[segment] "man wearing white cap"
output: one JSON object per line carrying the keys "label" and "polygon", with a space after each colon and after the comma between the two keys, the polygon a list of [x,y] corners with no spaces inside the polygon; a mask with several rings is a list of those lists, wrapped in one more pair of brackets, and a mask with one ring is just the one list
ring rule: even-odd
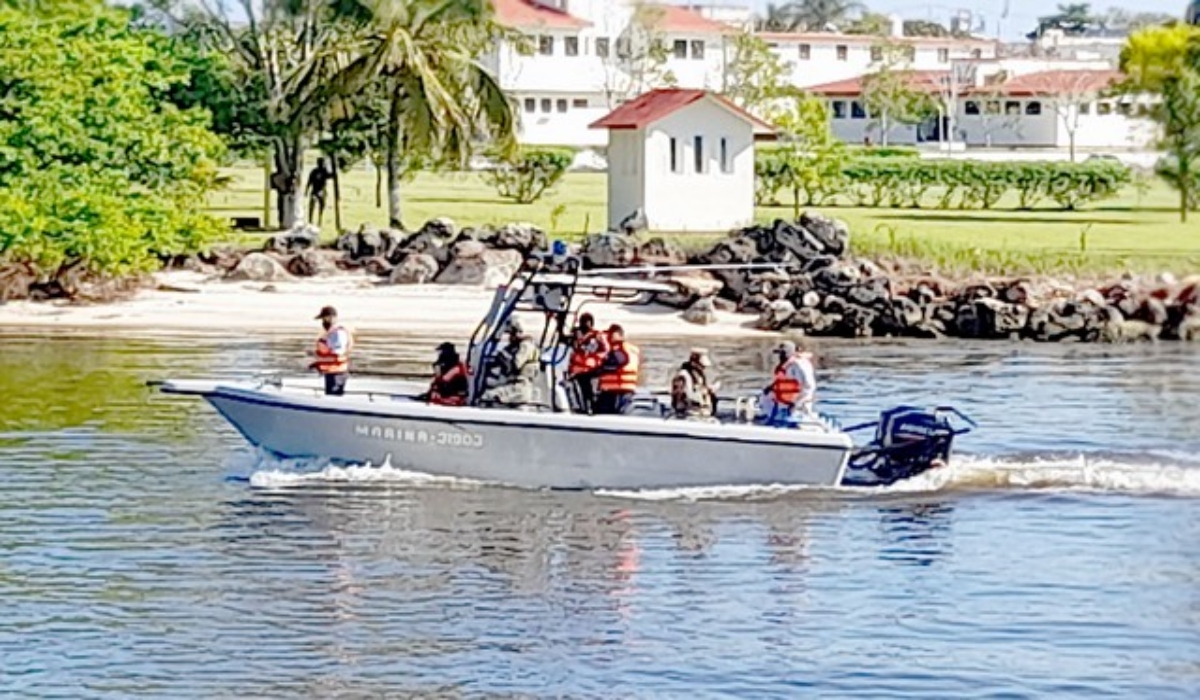
{"label": "man wearing white cap", "polygon": [[706,371],[712,364],[707,351],[702,348],[694,348],[672,380],[671,389],[672,412],[675,418],[708,421],[713,419],[716,400],[714,390],[708,383]]}
{"label": "man wearing white cap", "polygon": [[771,423],[812,413],[816,386],[815,373],[811,353],[798,351],[796,344],[791,341],[782,341],[776,348],[775,353],[779,359],[772,383],[764,389],[759,404],[760,414],[766,422]]}

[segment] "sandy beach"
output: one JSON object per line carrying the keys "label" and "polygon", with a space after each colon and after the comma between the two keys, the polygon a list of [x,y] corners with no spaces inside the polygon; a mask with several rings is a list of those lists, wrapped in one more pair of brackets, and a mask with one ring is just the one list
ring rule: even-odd
{"label": "sandy beach", "polygon": [[[337,307],[343,321],[359,334],[391,334],[458,339],[468,338],[487,309],[495,290],[476,287],[433,285],[382,285],[364,275],[347,275],[282,282],[229,282],[190,272],[174,271],[155,274],[158,286],[142,290],[130,299],[101,304],[17,301],[0,304],[0,325],[9,330],[130,331],[145,334],[225,334],[232,330],[277,334],[311,333],[314,315],[325,304]],[[634,338],[765,338],[773,334],[752,328],[752,316],[718,311],[717,322],[702,326],[685,321],[680,311],[663,306],[635,307],[597,303],[588,305],[600,324],[619,323]]]}

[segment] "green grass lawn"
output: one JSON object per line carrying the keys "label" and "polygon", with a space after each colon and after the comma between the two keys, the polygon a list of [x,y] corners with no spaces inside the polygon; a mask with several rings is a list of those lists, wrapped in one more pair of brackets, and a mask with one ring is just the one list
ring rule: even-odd
{"label": "green grass lawn", "polygon": [[[985,211],[881,209],[846,206],[820,207],[815,210],[847,221],[855,252],[866,255],[891,255],[919,258],[947,271],[970,269],[999,273],[1113,272],[1117,271],[1152,272],[1167,270],[1180,274],[1200,272],[1200,215],[1183,225],[1174,209],[1176,194],[1163,183],[1157,181],[1142,194],[1131,188],[1120,197],[1072,213],[1048,208],[1012,211],[1013,202],[1002,201],[997,209]],[[437,216],[448,216],[461,225],[502,224],[508,222],[530,222],[567,239],[586,232],[603,230],[606,224],[604,173],[573,173],[540,201],[524,206],[500,198],[478,173],[423,173],[403,186],[404,221],[411,229]],[[227,189],[211,197],[211,212],[221,216],[263,216],[263,171],[248,166],[225,171],[233,179]],[[353,229],[364,223],[385,224],[386,208],[376,207],[374,172],[360,168],[342,175],[342,227]],[[756,216],[761,221],[792,217],[792,207],[759,207]],[[704,245],[724,232],[708,236],[686,235],[688,246]],[[333,231],[332,200],[322,228]]]}

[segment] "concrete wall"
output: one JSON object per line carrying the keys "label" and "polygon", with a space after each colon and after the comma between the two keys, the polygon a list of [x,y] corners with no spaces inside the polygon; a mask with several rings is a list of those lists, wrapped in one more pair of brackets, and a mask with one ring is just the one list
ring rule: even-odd
{"label": "concrete wall", "polygon": [[[651,229],[660,231],[699,232],[720,231],[752,223],[754,213],[754,155],[752,127],[747,121],[710,100],[705,100],[680,110],[650,127],[646,140],[645,167],[645,209]],[[694,141],[697,136],[701,137],[700,172],[696,170],[697,154]],[[676,146],[676,171],[671,169],[671,141],[674,137]],[[726,173],[721,166],[721,139],[725,139]],[[615,209],[610,202],[610,213]]]}
{"label": "concrete wall", "polygon": [[637,209],[645,207],[646,157],[646,130],[628,130],[608,130],[608,174],[607,178],[608,228],[613,229],[627,216]]}

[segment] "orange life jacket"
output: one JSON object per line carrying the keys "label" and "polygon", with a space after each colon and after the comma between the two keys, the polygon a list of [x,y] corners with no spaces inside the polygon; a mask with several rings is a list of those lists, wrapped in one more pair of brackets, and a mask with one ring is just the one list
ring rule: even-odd
{"label": "orange life jacket", "polygon": [[466,395],[450,395],[444,396],[438,392],[438,388],[461,376],[465,377],[469,375],[469,371],[465,363],[460,362],[448,371],[434,379],[429,392],[429,403],[438,405],[453,406],[460,406],[465,405]]}
{"label": "orange life jacket", "polygon": [[[572,376],[597,369],[602,363],[608,349],[608,344],[605,335],[599,331],[593,329],[577,339],[573,344],[573,348],[569,363],[568,375]],[[595,349],[588,348],[594,344]]]}
{"label": "orange life jacket", "polygon": [[[323,374],[330,374],[343,373],[349,371],[349,357],[353,344],[352,334],[342,326],[334,326],[318,339],[316,348],[317,364],[318,371]],[[329,340],[333,334],[339,330],[346,331],[347,341],[344,353],[339,355],[331,349]]]}
{"label": "orange life jacket", "polygon": [[786,373],[788,368],[798,363],[798,358],[792,357],[778,365],[775,371],[775,376],[772,388],[775,401],[781,405],[794,406],[802,394],[803,387],[800,381]]}
{"label": "orange life jacket", "polygon": [[601,374],[598,383],[598,391],[606,392],[626,393],[636,391],[639,383],[640,369],[640,351],[634,344],[624,342],[614,346],[613,350],[621,349],[627,355],[627,361],[621,368]]}

